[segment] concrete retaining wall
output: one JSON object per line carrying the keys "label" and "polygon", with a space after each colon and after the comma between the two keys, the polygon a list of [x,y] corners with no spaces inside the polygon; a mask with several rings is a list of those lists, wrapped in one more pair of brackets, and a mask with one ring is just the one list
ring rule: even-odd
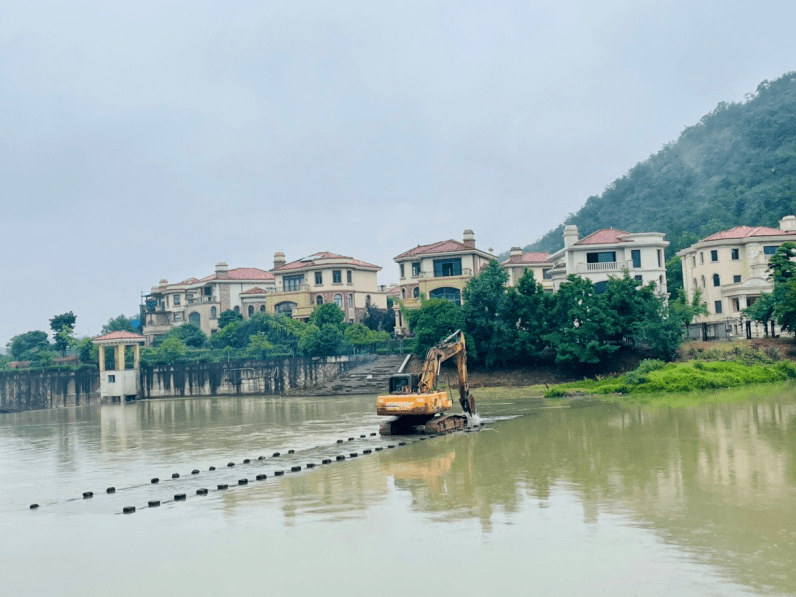
{"label": "concrete retaining wall", "polygon": [[11,412],[86,405],[99,402],[99,378],[97,369],[86,368],[75,370],[52,370],[0,372],[0,412]]}

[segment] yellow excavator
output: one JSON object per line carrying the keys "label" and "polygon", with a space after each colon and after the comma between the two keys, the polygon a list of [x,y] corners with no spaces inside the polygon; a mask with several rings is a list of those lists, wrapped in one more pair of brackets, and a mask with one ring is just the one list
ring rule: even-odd
{"label": "yellow excavator", "polygon": [[[428,351],[420,374],[398,373],[391,376],[389,383],[389,394],[377,397],[377,415],[396,417],[380,425],[381,435],[442,434],[466,428],[470,419],[475,413],[475,401],[469,392],[467,376],[465,336],[459,329]],[[447,392],[436,389],[441,363],[456,355],[459,389],[459,402],[465,414],[442,414],[452,409],[452,401]]]}

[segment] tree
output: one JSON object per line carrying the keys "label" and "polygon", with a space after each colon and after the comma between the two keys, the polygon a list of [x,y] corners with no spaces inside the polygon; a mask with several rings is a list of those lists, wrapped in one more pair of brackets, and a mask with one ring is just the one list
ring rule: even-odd
{"label": "tree", "polygon": [[320,328],[322,328],[326,325],[334,325],[339,326],[344,320],[345,316],[342,310],[334,303],[326,303],[316,307],[309,319],[309,324],[314,324]]}
{"label": "tree", "polygon": [[309,324],[309,330],[304,336],[301,341],[301,351],[310,356],[331,356],[336,355],[342,341],[342,335],[339,329],[336,325],[327,323],[321,328],[314,324]]}
{"label": "tree", "polygon": [[233,310],[225,310],[220,314],[219,319],[219,329],[223,329],[230,324],[236,322],[243,321],[243,317],[240,313]]}
{"label": "tree", "polygon": [[177,336],[169,336],[163,340],[157,350],[156,359],[161,362],[173,362],[180,359],[186,355],[186,345]]}
{"label": "tree", "polygon": [[547,316],[554,300],[553,295],[545,293],[542,285],[536,282],[533,272],[528,268],[515,286],[507,290],[502,318],[505,327],[516,329],[513,351],[518,361],[536,360],[544,348],[546,343],[543,337],[548,328]]}
{"label": "tree", "polygon": [[175,337],[181,340],[187,347],[194,348],[202,348],[206,346],[207,342],[207,337],[200,328],[193,324],[185,324],[173,328],[164,336],[160,339],[159,343],[169,337]]}
{"label": "tree", "polygon": [[116,331],[126,331],[136,333],[138,332],[131,322],[130,318],[123,315],[118,316],[110,319],[101,329],[101,334],[107,334]]}
{"label": "tree", "polygon": [[362,348],[380,341],[384,341],[388,339],[390,335],[385,332],[375,331],[371,330],[364,325],[359,323],[355,323],[345,327],[344,335],[345,341],[358,348]]}
{"label": "tree", "polygon": [[57,350],[61,351],[64,357],[67,349],[75,343],[74,334],[74,329],[76,322],[76,317],[70,310],[70,312],[55,316],[50,319],[50,327],[54,336],[54,343]]}
{"label": "tree", "polygon": [[8,351],[15,360],[32,360],[37,352],[49,350],[50,346],[48,339],[47,332],[36,330],[17,335],[11,338],[7,345]]}
{"label": "tree", "polygon": [[491,261],[487,267],[469,281],[463,292],[464,303],[462,309],[465,329],[474,343],[475,352],[488,367],[506,363],[511,357],[517,334],[516,322],[506,321],[502,314],[508,307],[506,299],[506,286],[508,275],[503,267],[496,261]]}
{"label": "tree", "polygon": [[93,342],[91,338],[84,338],[76,342],[76,349],[81,363],[98,363],[98,348]]}
{"label": "tree", "polygon": [[263,359],[267,358],[270,352],[274,350],[274,345],[269,341],[266,334],[262,332],[250,336],[249,343],[246,349],[246,353],[250,358]]}
{"label": "tree", "polygon": [[361,323],[370,329],[376,331],[384,331],[390,334],[394,331],[395,323],[395,315],[392,307],[393,301],[388,297],[388,305],[387,309],[381,309],[371,304],[366,307],[366,313]]}
{"label": "tree", "polygon": [[[421,299],[421,308],[414,310],[408,310],[405,314],[410,327],[415,334],[416,346],[415,352],[419,357],[424,358],[429,348],[435,345],[455,331],[464,329],[464,319],[461,307],[445,299]],[[477,355],[476,346],[467,338],[468,357]]]}

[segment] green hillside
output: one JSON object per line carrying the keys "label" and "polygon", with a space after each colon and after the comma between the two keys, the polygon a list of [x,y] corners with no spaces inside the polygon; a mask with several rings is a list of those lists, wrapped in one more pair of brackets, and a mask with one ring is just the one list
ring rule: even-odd
{"label": "green hillside", "polygon": [[[772,82],[764,81],[744,102],[720,104],[695,125],[685,129],[677,139],[609,185],[601,195],[589,197],[581,209],[566,220],[565,224],[577,224],[582,237],[600,228],[613,227],[635,232],[648,231],[664,232],[670,242],[669,255],[701,238],[719,230],[742,224],[776,226],[783,215],[796,214],[796,73],[791,72]],[[563,246],[563,224],[526,248],[530,250],[556,251]]]}

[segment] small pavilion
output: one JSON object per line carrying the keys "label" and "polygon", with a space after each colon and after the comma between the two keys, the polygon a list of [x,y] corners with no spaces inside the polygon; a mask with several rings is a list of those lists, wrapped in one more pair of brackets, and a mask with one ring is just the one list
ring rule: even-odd
{"label": "small pavilion", "polygon": [[[102,403],[117,402],[136,399],[139,395],[140,348],[145,342],[145,336],[136,333],[125,331],[116,331],[94,338],[93,343],[98,346],[99,356],[100,394]],[[109,349],[113,349],[113,368],[106,368],[106,357]],[[128,346],[133,356],[133,366],[130,370],[126,365],[126,357],[128,353]]]}

